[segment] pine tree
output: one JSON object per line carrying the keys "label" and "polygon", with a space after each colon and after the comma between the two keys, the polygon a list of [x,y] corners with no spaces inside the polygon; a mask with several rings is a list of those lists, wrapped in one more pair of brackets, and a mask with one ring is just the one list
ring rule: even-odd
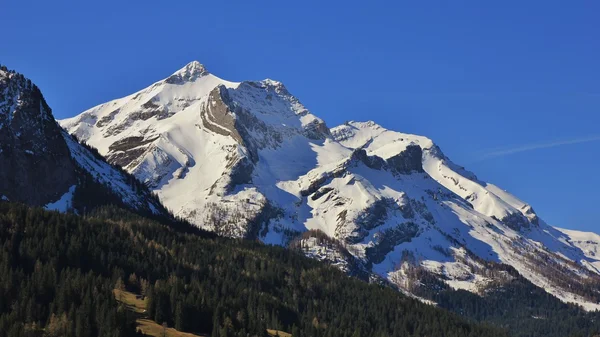
{"label": "pine tree", "polygon": [[175,329],[180,331],[184,331],[184,312],[183,305],[181,302],[177,302],[176,306],[175,315]]}

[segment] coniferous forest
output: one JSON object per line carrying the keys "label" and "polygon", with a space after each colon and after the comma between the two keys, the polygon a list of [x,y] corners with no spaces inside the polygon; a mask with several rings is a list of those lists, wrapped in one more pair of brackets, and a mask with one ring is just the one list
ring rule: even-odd
{"label": "coniferous forest", "polygon": [[470,323],[454,314],[403,296],[391,288],[368,284],[348,277],[334,268],[282,248],[266,246],[255,242],[224,239],[180,232],[143,218],[109,207],[101,208],[85,218],[0,202],[0,332],[4,336],[136,336],[134,316],[113,298],[114,287],[125,287],[148,297],[148,316],[159,322],[183,331],[209,334],[213,336],[266,336],[266,328],[287,331],[297,336],[505,336],[503,330]]}

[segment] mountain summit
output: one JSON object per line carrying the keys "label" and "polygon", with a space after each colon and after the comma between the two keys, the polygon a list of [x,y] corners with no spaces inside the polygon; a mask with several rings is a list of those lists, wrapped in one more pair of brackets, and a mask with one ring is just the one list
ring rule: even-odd
{"label": "mountain summit", "polygon": [[589,309],[599,309],[600,260],[597,256],[600,241],[596,235],[559,229],[547,225],[528,204],[498,187],[478,179],[474,174],[455,164],[428,138],[388,130],[372,122],[351,122],[329,129],[322,120],[311,113],[281,83],[274,80],[230,82],[210,74],[197,62],[192,62],[169,77],[131,95],[95,107],[59,123],[71,134],[93,146],[110,162],[122,167],[154,190],[164,204],[176,214],[203,228],[228,236],[260,239],[264,242],[300,248],[309,256],[327,261],[350,273],[375,275],[385,278],[407,292],[418,293],[416,277],[428,274],[446,286],[482,294],[509,282],[517,276],[501,265],[508,265],[530,281],[566,302],[575,302]]}
{"label": "mountain summit", "polygon": [[173,74],[165,80],[167,83],[174,84],[183,84],[187,82],[192,82],[198,79],[199,77],[207,75],[208,73],[202,64],[197,61],[192,61],[184,67]]}

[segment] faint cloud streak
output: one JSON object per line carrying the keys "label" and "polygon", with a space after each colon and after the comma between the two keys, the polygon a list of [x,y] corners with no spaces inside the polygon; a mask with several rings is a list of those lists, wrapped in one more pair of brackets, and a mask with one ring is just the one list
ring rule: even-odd
{"label": "faint cloud streak", "polygon": [[556,141],[545,143],[523,145],[511,148],[501,149],[491,151],[484,154],[479,158],[475,161],[481,161],[494,158],[501,157],[523,152],[534,151],[534,150],[550,148],[566,145],[594,142],[595,141],[600,141],[600,135],[594,135],[586,137],[578,138],[566,140]]}

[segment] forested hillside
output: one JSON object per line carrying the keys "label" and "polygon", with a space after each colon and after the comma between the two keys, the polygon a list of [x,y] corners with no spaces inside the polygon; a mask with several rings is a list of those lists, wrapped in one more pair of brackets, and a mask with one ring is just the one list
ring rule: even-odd
{"label": "forested hillside", "polygon": [[501,280],[495,286],[482,291],[482,295],[463,290],[455,290],[422,270],[415,275],[420,281],[414,292],[426,298],[431,298],[438,306],[458,313],[473,320],[507,328],[512,335],[519,336],[597,336],[600,331],[600,312],[588,312],[574,304],[566,304],[533,284],[518,274],[512,267],[502,264],[491,264],[487,266],[490,272],[508,273],[511,281]]}
{"label": "forested hillside", "polygon": [[203,237],[198,234],[184,234],[151,221],[111,208],[102,208],[85,218],[37,209],[15,204],[0,203],[0,335],[5,336],[135,336],[134,318],[113,299],[113,288],[123,286],[149,297],[148,316],[181,330],[220,336],[265,336],[267,328],[287,331],[299,336],[505,336],[500,330],[469,323],[455,315],[401,295],[391,288],[367,284],[347,276],[334,268],[284,249],[247,241]]}

